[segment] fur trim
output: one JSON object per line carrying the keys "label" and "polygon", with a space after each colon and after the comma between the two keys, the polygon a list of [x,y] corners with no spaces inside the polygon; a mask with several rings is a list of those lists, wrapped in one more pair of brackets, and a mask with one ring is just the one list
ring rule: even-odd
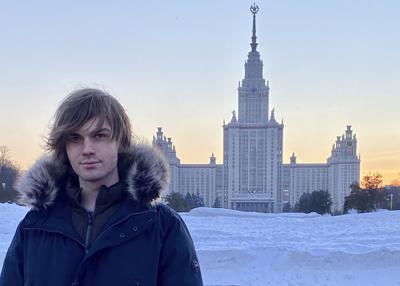
{"label": "fur trim", "polygon": [[19,180],[17,184],[17,189],[19,193],[19,203],[29,206],[33,209],[36,210],[49,207],[56,197],[59,189],[57,185],[57,181],[66,170],[61,165],[56,163],[51,156],[46,155],[37,161],[30,170],[23,175]]}
{"label": "fur trim", "polygon": [[126,156],[125,161],[130,162],[124,166],[129,166],[125,180],[128,185],[128,191],[132,196],[135,199],[142,203],[154,203],[161,198],[161,194],[168,188],[169,183],[170,167],[164,156],[158,148],[148,146],[143,144],[134,146],[130,156]]}
{"label": "fur trim", "polygon": [[[164,156],[158,148],[143,144],[138,144],[133,146],[130,153],[119,154],[118,163],[118,168],[120,176],[120,180],[125,182],[128,186],[126,191],[136,200],[144,204],[149,203],[154,204],[159,200],[163,192],[168,188],[170,167]],[[60,189],[64,189],[66,179],[71,172],[70,168],[57,162],[52,156],[46,155],[37,161],[30,170],[25,173],[20,179],[17,186],[19,194],[19,202],[30,207],[34,210],[48,209],[54,202]]]}

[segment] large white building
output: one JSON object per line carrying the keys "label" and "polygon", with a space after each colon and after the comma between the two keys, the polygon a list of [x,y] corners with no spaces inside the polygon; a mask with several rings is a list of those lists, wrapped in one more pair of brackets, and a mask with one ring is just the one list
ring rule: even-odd
{"label": "large white building", "polygon": [[293,207],[303,193],[308,193],[318,190],[326,190],[331,194],[334,212],[343,209],[344,199],[350,192],[350,183],[359,182],[360,172],[360,159],[357,155],[357,139],[352,133],[351,126],[347,126],[346,134],[338,137],[332,149],[331,156],[327,159],[327,163],[305,164],[298,164],[293,153],[289,164],[283,164],[282,158],[283,150],[283,123],[278,123],[275,118],[274,109],[269,113],[269,85],[263,77],[263,63],[257,50],[256,21],[257,6],[252,6],[251,10],[253,17],[251,48],[245,63],[245,75],[238,88],[238,116],[234,110],[230,122],[223,125],[223,164],[216,164],[216,159],[212,153],[208,164],[181,164],[170,138],[166,138],[160,126],[153,140],[153,144],[159,146],[168,159],[171,167],[171,180],[170,191],[176,192],[198,194],[203,198],[206,206],[212,206],[216,203],[222,207],[246,211],[273,212],[280,212],[284,203],[289,203]]}
{"label": "large white building", "polygon": [[178,192],[184,195],[187,193],[193,194],[197,194],[203,198],[206,207],[213,207],[217,197],[221,200],[222,192],[222,164],[216,164],[216,159],[213,153],[209,159],[209,164],[181,164],[180,160],[177,156],[175,148],[170,137],[168,139],[164,134],[161,127],[159,127],[156,136],[153,137],[153,145],[157,146],[162,150],[169,162],[171,169],[171,179],[169,192]]}
{"label": "large white building", "polygon": [[288,202],[293,207],[303,193],[309,193],[320,190],[328,191],[332,199],[332,211],[341,211],[344,205],[345,197],[349,195],[350,191],[349,186],[355,182],[359,182],[360,174],[360,158],[357,154],[357,141],[356,136],[352,134],[351,126],[348,125],[344,135],[338,136],[335,143],[332,147],[331,156],[328,158],[326,163],[315,163],[301,164],[297,163],[297,159],[294,152],[290,159],[290,164],[282,164],[282,183],[281,187],[283,194],[288,194],[288,199],[282,202]]}

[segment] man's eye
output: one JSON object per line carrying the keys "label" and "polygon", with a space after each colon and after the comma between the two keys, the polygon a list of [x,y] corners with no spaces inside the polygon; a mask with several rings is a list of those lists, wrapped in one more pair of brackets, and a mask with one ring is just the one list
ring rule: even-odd
{"label": "man's eye", "polygon": [[95,138],[100,139],[108,138],[108,135],[103,133],[98,133],[100,134],[96,134],[95,137]]}

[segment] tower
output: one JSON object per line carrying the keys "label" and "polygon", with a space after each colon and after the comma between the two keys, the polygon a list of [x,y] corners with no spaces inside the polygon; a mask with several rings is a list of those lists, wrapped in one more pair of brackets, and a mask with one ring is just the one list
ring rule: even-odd
{"label": "tower", "polygon": [[357,139],[355,133],[354,136],[350,125],[348,125],[345,132],[342,136],[338,136],[332,147],[331,156],[327,159],[328,171],[328,190],[331,195],[332,201],[332,211],[342,211],[344,206],[345,197],[349,195],[351,190],[350,185],[360,181],[360,158],[357,154]]}
{"label": "tower", "polygon": [[282,159],[283,133],[283,124],[276,123],[274,109],[269,117],[269,86],[263,77],[263,63],[257,50],[256,23],[256,15],[259,10],[258,6],[254,5],[250,8],[253,18],[251,48],[245,63],[245,75],[238,89],[238,119],[233,111],[231,122],[223,125],[224,139],[223,154],[224,177],[223,181],[225,194],[223,203],[223,207],[246,211],[277,212],[281,210],[281,194],[280,187]]}
{"label": "tower", "polygon": [[260,54],[257,50],[256,21],[256,15],[259,9],[255,4],[254,6],[251,6],[250,10],[253,15],[252,41],[250,45],[251,48],[244,66],[245,68],[245,76],[238,88],[239,123],[267,123],[268,119],[269,91],[269,87],[265,83],[263,76],[263,63],[260,58]]}
{"label": "tower", "polygon": [[175,146],[173,143],[171,138],[166,138],[162,129],[163,128],[158,126],[156,136],[153,136],[153,140],[152,142],[153,146],[157,146],[164,154],[167,159],[170,166],[170,184],[168,192],[179,192],[179,172],[180,160],[177,156]]}

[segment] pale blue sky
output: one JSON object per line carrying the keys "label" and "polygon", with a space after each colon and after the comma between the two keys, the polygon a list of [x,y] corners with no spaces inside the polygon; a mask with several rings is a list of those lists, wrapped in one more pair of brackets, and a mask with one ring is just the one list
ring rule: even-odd
{"label": "pale blue sky", "polygon": [[[243,77],[243,65],[250,47],[251,26],[250,1],[5,1],[1,1],[0,18],[0,108],[0,145],[8,145],[14,158],[26,169],[42,152],[41,139],[58,104],[67,93],[78,87],[89,86],[105,88],[122,102],[131,117],[137,134],[150,140],[158,126],[163,126],[167,136],[172,137],[180,157],[184,163],[208,162],[208,157],[213,151],[220,163],[222,158],[222,119],[230,120],[232,109],[237,109],[237,84]],[[399,85],[400,63],[399,17],[400,1],[294,1],[257,1],[260,8],[257,18],[258,49],[264,62],[264,77],[270,81],[270,107],[275,107],[278,120],[283,117],[285,125],[284,149],[285,163],[292,151],[297,153],[299,162],[324,162],[329,155],[331,146],[337,136],[343,133],[347,124],[351,124],[358,137],[363,171],[381,171],[387,181],[400,176],[400,89]]]}

